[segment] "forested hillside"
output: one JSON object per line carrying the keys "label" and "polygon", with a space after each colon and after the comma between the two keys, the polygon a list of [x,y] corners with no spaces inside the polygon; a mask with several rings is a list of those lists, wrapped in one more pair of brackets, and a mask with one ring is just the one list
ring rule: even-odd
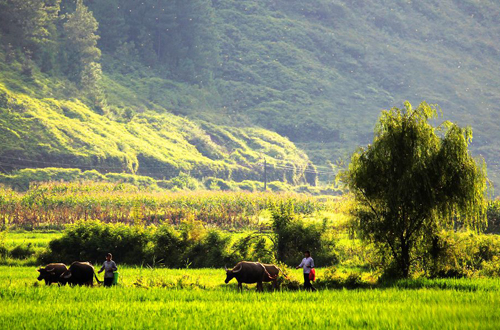
{"label": "forested hillside", "polygon": [[[142,0],[75,1],[71,0],[0,0],[1,65],[0,70],[0,124],[2,167],[6,172],[16,168],[71,163],[77,168],[134,173],[170,178],[185,170],[196,176],[217,176],[238,180],[262,178],[260,164],[264,155],[273,163],[293,169],[274,172],[275,178],[295,183],[315,183],[314,168],[309,158],[324,172],[327,164],[353,151],[357,146],[371,141],[374,124],[381,109],[401,105],[402,101],[438,103],[443,110],[444,118],[474,128],[473,152],[486,158],[491,179],[498,182],[500,144],[498,140],[500,88],[500,45],[500,5],[497,1],[447,0],[404,1],[393,0],[359,1],[319,0],[307,2],[295,0]],[[14,162],[8,158],[36,159],[39,163]]]}

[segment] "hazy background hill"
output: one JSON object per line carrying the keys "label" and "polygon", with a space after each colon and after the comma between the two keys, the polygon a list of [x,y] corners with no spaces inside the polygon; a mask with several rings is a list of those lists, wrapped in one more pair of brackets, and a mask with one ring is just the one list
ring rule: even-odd
{"label": "hazy background hill", "polygon": [[[498,141],[500,88],[500,4],[496,1],[449,0],[437,1],[350,1],[320,0],[307,2],[295,0],[255,1],[247,0],[127,0],[83,1],[90,11],[80,9],[75,16],[76,2],[67,0],[0,0],[2,56],[1,80],[4,96],[1,130],[4,143],[1,155],[42,157],[47,163],[59,155],[77,167],[97,165],[133,172],[146,168],[174,168],[172,172],[162,171],[168,179],[186,169],[199,176],[210,175],[239,180],[260,179],[263,154],[278,165],[294,169],[286,180],[293,183],[306,182],[305,176],[315,169],[309,159],[322,171],[328,171],[328,163],[346,156],[358,146],[371,142],[373,127],[381,109],[398,106],[406,99],[415,104],[423,100],[441,105],[445,118],[474,128],[473,152],[486,158],[491,180],[498,182],[500,145]],[[92,145],[95,137],[63,131],[55,121],[41,126],[30,122],[16,127],[11,113],[20,95],[29,95],[30,109],[38,114],[57,111],[57,123],[69,123],[79,117],[72,108],[85,109],[84,126],[95,119],[94,133],[103,136],[107,147],[85,148],[82,153],[77,141]],[[14,137],[23,129],[31,131],[59,130],[60,142],[44,149],[34,142],[17,143]],[[178,136],[187,151],[164,147],[173,135]],[[114,130],[125,130],[138,141],[133,143],[114,134]],[[288,169],[275,172],[275,179],[284,180]],[[37,139],[55,140],[44,132]],[[107,125],[114,128],[105,133],[99,131]],[[152,129],[154,137],[143,133]],[[254,138],[267,143],[254,144]],[[68,105],[67,111],[56,102]]]}

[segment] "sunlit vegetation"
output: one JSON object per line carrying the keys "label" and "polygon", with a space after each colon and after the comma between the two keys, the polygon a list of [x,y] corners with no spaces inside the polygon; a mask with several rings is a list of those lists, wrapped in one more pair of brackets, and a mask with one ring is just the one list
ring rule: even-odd
{"label": "sunlit vegetation", "polygon": [[8,189],[0,189],[0,218],[3,225],[31,228],[42,226],[60,226],[82,220],[100,220],[104,222],[118,222],[132,224],[138,222],[142,224],[156,224],[163,223],[178,224],[184,219],[191,217],[206,224],[224,228],[232,228],[259,227],[259,215],[273,204],[289,201],[294,204],[294,211],[299,214],[309,215],[319,211],[335,211],[342,207],[342,198],[328,197],[319,198],[302,194],[285,194],[212,191],[181,192],[175,193],[160,190],[154,191],[139,188],[130,184],[92,183],[51,183],[34,186],[24,194]]}
{"label": "sunlit vegetation", "polygon": [[[296,1],[275,1],[267,4],[252,0],[238,1],[175,1],[167,6],[165,1],[147,0],[140,2],[125,0],[76,2],[72,0],[32,1],[29,6],[23,1],[1,1],[0,102],[0,134],[6,145],[0,156],[16,156],[33,162],[2,159],[4,169],[51,166],[61,163],[84,170],[95,168],[101,172],[134,172],[159,178],[176,176],[180,171],[191,171],[198,177],[206,172],[227,180],[232,173],[236,181],[259,175],[254,166],[266,155],[298,170],[276,172],[275,179],[282,181],[286,173],[289,184],[302,179],[303,167],[312,168],[304,153],[323,171],[329,171],[329,163],[352,152],[357,145],[369,142],[372,136],[372,128],[380,109],[399,104],[405,100],[436,103],[445,108],[447,117],[461,125],[471,125],[476,133],[471,152],[483,155],[489,165],[490,180],[498,182],[497,142],[498,120],[494,110],[498,99],[496,81],[498,65],[483,63],[497,63],[499,50],[496,44],[498,7],[494,1],[470,2],[445,1],[421,4],[392,1],[368,5],[347,1],[317,1],[314,5],[304,6]],[[241,127],[263,127],[287,137],[289,141],[262,129],[248,130]],[[88,57],[76,56],[70,48],[80,48]],[[86,37],[79,43],[71,39],[72,32]],[[21,100],[24,108],[11,99]]]}
{"label": "sunlit vegetation", "polygon": [[[325,290],[315,293],[289,291],[259,294],[250,285],[243,294],[238,294],[234,283],[227,285],[223,283],[224,275],[223,269],[177,270],[120,267],[120,286],[111,289],[97,288],[43,287],[36,279],[36,268],[12,267],[0,267],[0,290],[2,298],[0,317],[5,327],[17,327],[21,324],[27,328],[77,327],[82,328],[194,328],[213,329],[237,327],[242,329],[307,327],[324,328],[420,328],[433,329],[452,328],[495,328],[498,323],[499,285],[498,280],[467,280],[404,281],[388,288],[363,290]],[[304,310],[308,310],[308,316],[304,318]]]}

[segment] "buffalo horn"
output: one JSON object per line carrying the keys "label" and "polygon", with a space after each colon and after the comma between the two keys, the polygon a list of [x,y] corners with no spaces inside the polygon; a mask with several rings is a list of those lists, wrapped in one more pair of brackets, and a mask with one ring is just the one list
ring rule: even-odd
{"label": "buffalo horn", "polygon": [[242,267],[242,264],[239,264],[239,269],[238,270],[232,269],[234,270],[231,272],[235,273],[239,273],[237,272],[241,271]]}
{"label": "buffalo horn", "polygon": [[73,275],[70,273],[67,274],[62,277],[66,279],[67,279],[71,277]]}
{"label": "buffalo horn", "polygon": [[46,268],[45,270],[50,273],[50,272],[54,271],[54,268],[48,269]]}

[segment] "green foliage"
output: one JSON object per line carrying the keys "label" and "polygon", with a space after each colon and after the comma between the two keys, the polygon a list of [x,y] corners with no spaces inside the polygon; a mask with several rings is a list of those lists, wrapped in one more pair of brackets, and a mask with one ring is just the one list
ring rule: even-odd
{"label": "green foliage", "polygon": [[174,230],[172,226],[166,225],[160,225],[154,232],[152,237],[153,251],[152,250],[154,262],[173,267],[180,267],[182,264],[182,252],[185,247],[185,242],[181,238],[178,233]]}
{"label": "green foliage", "polygon": [[[226,265],[231,265],[241,261],[243,256],[252,260],[270,261],[270,252],[265,242],[257,238],[254,243],[247,240],[232,242],[232,236],[219,230],[213,229],[206,231],[200,222],[192,221],[184,222],[180,229],[176,230],[170,225],[153,226],[146,228],[121,224],[106,224],[96,221],[87,221],[68,226],[61,237],[51,241],[47,250],[39,256],[40,262],[47,263],[57,260],[67,263],[77,260],[87,260],[98,263],[105,258],[106,253],[111,252],[116,260],[123,264],[136,265],[146,264],[174,268],[202,268],[211,267],[222,268]],[[18,258],[33,255],[33,250],[28,252],[17,247],[9,253],[14,257]],[[242,242],[251,243],[244,247]],[[15,249],[19,252],[14,256]],[[239,253],[233,253],[235,248]]]}
{"label": "green foliage", "polygon": [[9,256],[15,259],[25,259],[30,257],[34,254],[34,250],[30,243],[26,244],[28,245],[19,245],[15,247],[9,251]]}
{"label": "green foliage", "polygon": [[[310,162],[305,154],[297,149],[290,141],[274,133],[255,128],[234,128],[205,124],[201,125],[187,119],[167,113],[159,114],[149,111],[135,116],[129,121],[125,123],[113,121],[95,112],[79,101],[63,101],[52,99],[38,99],[25,94],[11,91],[0,83],[0,92],[4,104],[0,113],[0,136],[4,142],[4,147],[0,153],[0,160],[9,166],[1,166],[6,170],[29,167],[79,167],[85,169],[95,168],[101,172],[125,172],[161,179],[171,179],[184,173],[200,180],[206,177],[215,176],[222,179],[238,181],[262,179],[261,169],[256,166],[261,154],[271,154],[305,165]],[[290,184],[306,183],[305,166],[292,171],[287,180]],[[236,149],[241,150],[239,159],[232,159]],[[281,170],[281,174],[275,173],[274,177],[283,179],[283,172],[290,172]],[[174,186],[180,182],[172,182]]]}
{"label": "green foliage", "polygon": [[363,281],[361,277],[361,273],[357,272],[339,272],[335,267],[328,267],[322,274],[315,283],[315,288],[330,288],[339,289],[343,288],[352,289],[365,288],[370,286],[372,284]]}
{"label": "green foliage", "polygon": [[215,191],[219,190],[226,191],[234,190],[235,186],[230,183],[229,182],[222,179],[214,178],[212,177],[208,177],[210,178],[205,179],[205,187],[210,190],[215,190]]}
{"label": "green foliage", "polygon": [[250,234],[243,236],[238,240],[235,241],[230,248],[231,254],[230,254],[232,259],[237,261],[248,260],[261,262],[266,263],[271,263],[275,261],[273,250],[272,242],[268,237],[263,235],[259,235],[255,233],[250,233]]}
{"label": "green foliage", "polygon": [[471,233],[464,233],[442,232],[433,239],[432,243],[423,254],[424,258],[420,261],[419,265],[426,275],[431,278],[488,276],[495,277],[500,275],[500,238],[496,235],[479,235]]}
{"label": "green foliage", "polygon": [[196,190],[200,188],[200,184],[197,180],[185,173],[181,172],[178,176],[171,179],[163,183],[162,186],[170,190],[176,189],[177,188],[183,190],[185,189],[190,190]]}
{"label": "green foliage", "polygon": [[321,199],[312,196],[293,194],[276,194],[262,193],[206,191],[186,191],[174,193],[166,191],[152,189],[147,180],[142,189],[138,183],[134,185],[121,181],[117,183],[96,182],[71,183],[49,183],[33,184],[27,192],[20,193],[7,189],[0,188],[0,222],[6,226],[26,228],[34,228],[48,226],[60,227],[66,224],[81,220],[98,219],[104,222],[112,222],[154,224],[167,223],[178,225],[184,220],[193,218],[206,224],[228,229],[243,228],[260,228],[258,218],[261,212],[267,209],[269,204],[290,201],[294,203],[295,212],[301,214],[311,214],[318,211],[335,209],[339,201],[331,198]]}
{"label": "green foliage", "polygon": [[275,247],[276,259],[286,264],[295,264],[297,259],[302,255],[304,251],[309,250],[315,259],[317,265],[326,266],[336,263],[337,259],[333,250],[334,242],[329,239],[326,235],[326,222],[320,225],[314,224],[306,224],[297,217],[294,212],[294,207],[291,201],[270,205],[270,209],[272,217],[272,228],[274,236],[273,240]]}
{"label": "green foliage", "polygon": [[8,41],[16,45],[28,47],[32,51],[38,50],[52,41],[55,27],[54,26],[59,10],[60,0],[2,0],[0,3],[0,29],[7,35]]}
{"label": "green foliage", "polygon": [[148,232],[142,228],[134,226],[128,226],[124,224],[110,224],[104,225],[96,221],[89,221],[85,222],[80,222],[70,226],[61,238],[51,241],[49,245],[49,251],[41,256],[41,262],[49,263],[53,260],[58,260],[69,264],[74,261],[90,261],[96,264],[105,259],[107,253],[112,253],[115,259],[124,263],[135,264],[140,264],[145,258],[145,249],[149,236]]}
{"label": "green foliage", "polygon": [[406,101],[404,109],[393,108],[389,111],[384,111],[377,126],[373,143],[353,155],[348,169],[342,173],[341,177],[354,195],[358,204],[355,210],[355,226],[362,238],[375,242],[392,256],[395,268],[400,276],[408,277],[414,257],[421,257],[413,254],[417,248],[429,242],[436,233],[443,229],[451,229],[456,225],[477,230],[483,227],[486,220],[485,211],[486,169],[484,163],[478,162],[470,155],[468,148],[472,135],[470,128],[464,129],[447,122],[435,129],[428,121],[436,117],[436,109],[423,102],[416,110]]}
{"label": "green foliage", "polygon": [[210,230],[200,239],[192,243],[192,244],[183,255],[183,259],[190,266],[188,267],[199,268],[207,267],[222,268],[228,264],[234,264],[240,261],[230,257],[228,250],[230,243],[230,237],[216,230]]}
{"label": "green foliage", "polygon": [[7,232],[6,232],[3,227],[1,231],[0,229],[0,258],[6,258],[8,255],[8,250],[6,246],[6,236]]}
{"label": "green foliage", "polygon": [[66,61],[65,68],[66,75],[73,81],[79,84],[82,89],[87,92],[94,105],[102,108],[104,100],[103,93],[99,84],[102,75],[101,66],[99,63],[101,52],[97,45],[99,37],[96,33],[98,28],[98,23],[88,9],[83,3],[83,0],[77,0],[76,4],[76,8],[74,12],[66,15],[66,20],[63,25],[64,44],[65,50],[64,56]]}
{"label": "green foliage", "polygon": [[[0,68],[1,78],[7,89],[25,92],[37,101],[49,97],[59,100],[78,99],[114,122],[125,123],[145,111],[180,114],[219,126],[262,126],[298,143],[315,163],[324,166],[371,139],[370,130],[380,108],[413,95],[454,110],[451,118],[456,122],[467,123],[475,128],[476,138],[471,150],[475,154],[482,154],[490,165],[491,180],[498,184],[498,117],[494,111],[497,103],[498,50],[495,38],[499,31],[497,20],[500,8],[497,2],[490,0],[479,3],[445,0],[438,3],[426,1],[420,5],[392,0],[372,2],[370,6],[346,0],[318,1],[305,7],[297,0],[264,3],[254,0],[192,1],[124,0],[90,1],[52,0],[1,0],[0,5],[0,42],[5,53],[0,63],[10,64]],[[216,148],[207,147],[206,135],[187,138],[202,154],[211,159],[227,159],[242,165],[236,172],[245,172],[250,159],[246,148],[235,148],[224,154],[224,141]],[[51,145],[50,154],[65,158],[72,154],[71,164],[89,166],[88,159],[82,160],[79,152],[59,143],[46,143],[64,138],[66,144],[95,144],[90,137],[73,136],[73,130],[62,130],[58,135],[59,139],[42,138],[44,146]],[[122,170],[131,168],[130,157],[118,157],[109,163],[111,149],[121,151],[122,146],[97,143],[93,156]],[[48,120],[35,115],[35,119],[22,122],[28,133],[57,128],[66,119]],[[159,167],[178,173],[172,153],[162,152],[162,158],[150,152],[144,165]],[[17,145],[7,154],[38,156],[33,138],[24,146]],[[179,156],[183,173],[193,169],[205,170],[207,165],[192,161],[188,167]],[[6,117],[3,125],[20,135],[18,122]],[[94,60],[83,67],[77,58],[93,53]],[[64,74],[88,87],[83,91],[65,79]],[[220,169],[208,175],[228,178],[228,169]],[[283,181],[288,171],[279,170],[271,180]],[[287,157],[286,161],[304,166],[300,157]],[[101,131],[102,123],[95,123],[94,130],[109,136],[109,130]],[[313,186],[316,180],[314,175],[304,180]],[[295,173],[285,179],[296,185]],[[95,58],[100,49],[103,53],[101,64]],[[68,39],[67,35],[76,34],[85,38]],[[284,150],[268,150],[270,154],[282,154]],[[257,151],[250,162],[254,164],[261,151]],[[6,133],[6,141],[13,142],[14,137]],[[100,64],[104,73],[100,82]],[[69,47],[67,43],[81,41]],[[218,136],[210,130],[207,135]]]}
{"label": "green foliage", "polygon": [[500,201],[498,198],[497,200],[488,202],[488,207],[487,212],[488,224],[487,229],[486,229],[488,233],[493,233],[500,234]]}

